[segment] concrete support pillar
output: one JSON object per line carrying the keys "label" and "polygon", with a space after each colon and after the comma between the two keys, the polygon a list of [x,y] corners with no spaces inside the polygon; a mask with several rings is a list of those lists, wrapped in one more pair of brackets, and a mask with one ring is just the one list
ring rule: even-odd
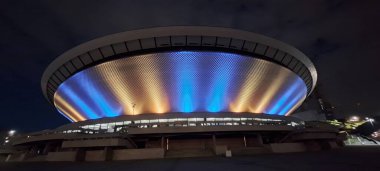
{"label": "concrete support pillar", "polygon": [[28,152],[24,152],[26,153],[22,153],[19,158],[18,161],[23,161],[27,160],[28,156]]}
{"label": "concrete support pillar", "polygon": [[165,149],[168,150],[169,150],[169,138],[166,138],[166,145]]}
{"label": "concrete support pillar", "polygon": [[165,146],[165,139],[162,135],[161,140],[161,147],[162,149],[166,149]]}
{"label": "concrete support pillar", "polygon": [[113,157],[113,151],[112,147],[105,147],[104,151],[105,157],[105,161],[111,161]]}
{"label": "concrete support pillar", "polygon": [[8,162],[12,156],[12,154],[8,154],[6,160],[5,158],[5,162]]}
{"label": "concrete support pillar", "polygon": [[84,149],[80,148],[79,148],[75,150],[76,152],[75,161],[84,161],[85,159],[86,151]]}
{"label": "concrete support pillar", "polygon": [[246,136],[243,136],[244,146],[245,147],[247,147],[247,143]]}
{"label": "concrete support pillar", "polygon": [[213,133],[212,137],[213,149],[213,150],[215,154],[217,154],[216,149],[216,137]]}
{"label": "concrete support pillar", "polygon": [[257,136],[258,144],[263,145],[264,143],[263,144],[263,139],[261,134],[257,134]]}
{"label": "concrete support pillar", "polygon": [[216,137],[213,133],[212,137],[214,148],[216,145]]}
{"label": "concrete support pillar", "polygon": [[[48,154],[48,152],[52,151],[52,150],[54,147],[52,143],[47,143],[44,148],[42,152],[42,155],[44,155]],[[53,151],[55,151],[54,149]]]}
{"label": "concrete support pillar", "polygon": [[32,146],[30,149],[23,154],[21,156],[20,161],[24,161],[28,159],[28,158],[35,157],[37,155],[38,147],[36,146]]}

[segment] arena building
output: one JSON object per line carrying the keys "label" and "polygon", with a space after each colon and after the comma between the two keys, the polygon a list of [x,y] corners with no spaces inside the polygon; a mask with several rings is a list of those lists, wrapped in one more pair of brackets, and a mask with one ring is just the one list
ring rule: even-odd
{"label": "arena building", "polygon": [[118,160],[193,156],[234,155],[277,152],[292,152],[335,147],[339,141],[337,129],[324,125],[309,124],[290,115],[296,110],[313,90],[317,80],[317,73],[313,64],[302,52],[282,42],[260,35],[244,31],[224,28],[181,26],[153,28],[125,32],[107,36],[79,45],[60,56],[49,65],[42,77],[41,85],[44,96],[61,114],[73,123],[54,129],[14,137],[10,143],[12,150],[2,153],[5,161],[45,160],[50,161],[81,161]]}

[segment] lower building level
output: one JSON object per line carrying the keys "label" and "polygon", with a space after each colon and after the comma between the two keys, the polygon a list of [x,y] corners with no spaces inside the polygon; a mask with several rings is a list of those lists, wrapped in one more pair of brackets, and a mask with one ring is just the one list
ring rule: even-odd
{"label": "lower building level", "polygon": [[264,115],[256,116],[249,114],[237,114],[224,113],[216,115],[210,114],[196,114],[186,117],[182,114],[175,113],[161,116],[154,115],[132,116],[127,116],[80,122],[65,125],[56,129],[29,134],[13,138],[11,144],[6,148],[0,149],[0,161],[101,161],[147,159],[212,156],[229,156],[271,153],[280,153],[325,150],[339,147],[343,145],[344,137],[336,128],[320,123],[304,122],[296,118],[279,116],[268,116]]}

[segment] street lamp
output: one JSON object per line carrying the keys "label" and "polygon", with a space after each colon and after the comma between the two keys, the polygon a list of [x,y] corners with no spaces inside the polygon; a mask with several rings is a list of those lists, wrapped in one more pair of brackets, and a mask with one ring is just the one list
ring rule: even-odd
{"label": "street lamp", "polygon": [[371,135],[372,137],[377,138],[379,136],[378,132],[373,132]]}
{"label": "street lamp", "polygon": [[373,122],[375,122],[376,121],[372,118],[369,118],[367,117],[365,118],[366,122],[370,122],[371,126],[372,124],[373,129],[375,129],[374,126]]}
{"label": "street lamp", "polygon": [[8,132],[8,136],[12,136],[15,135],[16,131],[15,130],[11,130]]}
{"label": "street lamp", "polygon": [[360,118],[357,116],[352,116],[349,118],[349,122],[355,122],[359,121]]}

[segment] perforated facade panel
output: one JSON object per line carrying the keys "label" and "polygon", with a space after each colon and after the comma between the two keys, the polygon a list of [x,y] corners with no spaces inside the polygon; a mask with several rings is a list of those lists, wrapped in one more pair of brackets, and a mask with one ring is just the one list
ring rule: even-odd
{"label": "perforated facade panel", "polygon": [[254,57],[224,52],[188,51],[173,51],[140,55],[116,59],[86,69],[75,74],[60,84],[54,95],[54,104],[63,115],[73,121],[78,121],[108,117],[146,113],[184,112],[184,115],[193,112],[243,112],[288,115],[300,105],[307,96],[307,88],[303,80],[293,72],[286,68],[275,63]]}

